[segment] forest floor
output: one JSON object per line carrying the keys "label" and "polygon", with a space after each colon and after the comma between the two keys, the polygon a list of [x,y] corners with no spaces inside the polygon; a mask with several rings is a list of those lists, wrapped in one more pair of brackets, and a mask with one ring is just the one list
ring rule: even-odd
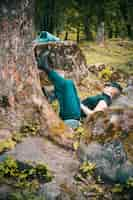
{"label": "forest floor", "polygon": [[127,72],[133,74],[133,41],[118,39],[114,39],[110,40],[107,40],[104,47],[100,47],[100,46],[93,42],[81,42],[80,45],[81,49],[82,49],[87,61],[87,64],[90,64],[103,63],[108,66],[120,69],[124,72],[127,73]]}
{"label": "forest floor", "polygon": [[[125,189],[123,185],[117,184],[112,185],[106,184],[102,181],[99,177],[96,179],[93,173],[93,166],[89,162],[85,165],[80,163],[77,156],[76,151],[80,144],[79,141],[81,136],[85,134],[84,127],[80,126],[78,130],[75,131],[74,140],[74,144],[73,144],[75,151],[73,152],[64,149],[45,138],[40,138],[40,136],[30,137],[27,138],[17,145],[13,150],[6,152],[6,154],[14,157],[18,160],[22,162],[29,160],[33,162],[39,162],[41,161],[47,165],[50,170],[54,175],[53,183],[48,183],[50,190],[44,188],[43,196],[45,194],[51,193],[50,197],[45,199],[56,199],[56,195],[58,196],[58,191],[55,191],[56,187],[51,189],[51,184],[59,185],[61,192],[68,194],[72,198],[60,198],[64,200],[67,199],[85,200],[83,199],[92,200],[130,200],[128,193]],[[88,42],[83,42],[79,44],[86,58],[87,64],[89,65],[98,63],[105,64],[105,66],[113,67],[117,69],[121,69],[123,72],[133,74],[133,42],[126,40],[115,40],[109,40],[105,42],[105,47],[99,47],[96,43]],[[96,92],[97,90],[92,87],[90,92],[88,89],[84,91],[79,88],[79,94],[82,98],[86,95],[91,94],[91,91]],[[56,111],[58,106],[56,103],[52,106]],[[89,81],[94,82],[94,85],[97,84],[93,81],[93,77],[89,77]],[[82,195],[80,196],[79,190]],[[98,78],[95,76],[94,74],[94,78]],[[30,198],[24,198],[28,200]],[[87,171],[88,175],[85,174]],[[55,197],[53,197],[53,192]]]}

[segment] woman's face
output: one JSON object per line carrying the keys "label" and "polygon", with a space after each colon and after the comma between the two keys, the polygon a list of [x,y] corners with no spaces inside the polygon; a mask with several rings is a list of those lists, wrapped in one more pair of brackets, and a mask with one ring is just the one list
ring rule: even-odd
{"label": "woman's face", "polygon": [[112,97],[116,97],[120,95],[120,91],[116,88],[111,86],[106,86],[105,88],[104,86],[103,92],[105,93],[109,93]]}

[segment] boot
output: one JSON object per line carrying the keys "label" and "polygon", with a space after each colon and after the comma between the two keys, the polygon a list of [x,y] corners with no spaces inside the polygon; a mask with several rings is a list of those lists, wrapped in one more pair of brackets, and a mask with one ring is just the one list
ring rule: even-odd
{"label": "boot", "polygon": [[45,71],[47,73],[52,69],[49,68],[48,61],[48,57],[49,51],[44,51],[46,52],[41,52],[37,58],[37,62],[38,66],[39,69]]}

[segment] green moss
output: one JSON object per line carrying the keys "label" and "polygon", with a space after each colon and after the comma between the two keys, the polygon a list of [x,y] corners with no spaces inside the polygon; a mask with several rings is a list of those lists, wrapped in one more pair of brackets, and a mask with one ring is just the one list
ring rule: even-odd
{"label": "green moss", "polygon": [[87,161],[83,162],[83,163],[80,167],[79,172],[83,175],[81,176],[86,177],[90,175],[93,175],[94,171],[96,167],[96,164],[94,163],[88,162],[90,161]]}
{"label": "green moss", "polygon": [[109,81],[111,79],[112,73],[113,73],[109,67],[106,67],[106,68],[99,72],[99,77],[100,79],[104,79],[105,81]]}
{"label": "green moss", "polygon": [[79,168],[78,173],[74,176],[76,177],[74,177],[76,181],[81,181],[82,182],[83,181],[84,183],[84,179],[87,180],[89,178],[93,178],[94,172],[96,168],[96,164],[94,163],[92,163],[88,161],[84,161],[80,167]]}
{"label": "green moss", "polygon": [[86,135],[86,131],[82,124],[78,127],[78,128],[74,130],[74,136],[73,140],[74,138],[74,143],[73,144],[74,150],[77,150],[80,144],[80,139]]}
{"label": "green moss", "polygon": [[29,122],[25,122],[24,124],[20,129],[20,133],[24,136],[32,135],[36,135],[40,128],[39,122],[31,121]]}
{"label": "green moss", "polygon": [[30,190],[34,190],[38,189],[39,185],[39,183],[43,183],[51,181],[53,177],[46,165],[42,164],[38,164],[35,166],[30,165],[26,163],[22,163],[18,161],[16,161],[13,157],[7,156],[4,161],[0,163],[0,181],[2,184],[5,183],[15,187],[24,189],[25,188],[29,188]]}
{"label": "green moss", "polygon": [[12,135],[13,142],[14,141],[17,143],[21,142],[23,138],[23,135],[19,132],[14,132]]}
{"label": "green moss", "polygon": [[133,188],[133,178],[131,177],[130,177],[125,184],[115,184],[112,188],[112,193],[119,193],[123,194],[132,192]]}
{"label": "green moss", "polygon": [[126,185],[127,188],[132,188],[133,190],[133,177],[130,177],[127,182]]}
{"label": "green moss", "polygon": [[30,136],[34,136],[38,134],[40,129],[40,125],[39,122],[29,121],[31,122],[25,122],[23,126],[22,125],[19,132],[14,132],[12,135],[12,137],[3,141],[0,141],[0,153],[5,152],[3,151],[9,150],[14,148],[16,144],[17,143],[21,142],[24,137]]}
{"label": "green moss", "polygon": [[19,132],[14,132],[12,135],[12,140],[18,143],[19,142],[21,142],[24,137],[30,136],[34,136],[38,134],[40,129],[40,125],[39,122],[31,121],[29,122],[25,122],[21,127]]}
{"label": "green moss", "polygon": [[13,139],[10,138],[1,142],[0,143],[0,153],[1,153],[9,149],[13,149],[15,147],[16,143]]}
{"label": "green moss", "polygon": [[115,193],[122,193],[124,188],[123,187],[121,184],[115,184],[113,188],[112,187],[112,192]]}

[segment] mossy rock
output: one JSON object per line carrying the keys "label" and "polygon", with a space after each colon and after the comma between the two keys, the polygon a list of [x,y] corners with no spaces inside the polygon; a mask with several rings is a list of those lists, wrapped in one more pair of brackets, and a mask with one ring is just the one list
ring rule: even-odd
{"label": "mossy rock", "polygon": [[[6,187],[10,197],[14,194],[15,196],[15,190],[18,194],[20,191],[20,194],[25,192],[25,191],[29,192],[30,195],[35,193],[36,192],[37,192],[40,187],[40,184],[43,184],[48,182],[52,180],[53,176],[51,172],[50,172],[48,168],[45,164],[37,163],[25,162],[21,162],[15,159],[14,157],[10,156],[3,156],[3,159],[1,159],[0,166],[0,184],[1,186],[6,185],[4,186],[9,185],[9,190],[10,190],[9,192],[7,187]],[[9,194],[11,193],[12,195]]]}
{"label": "mossy rock", "polygon": [[133,109],[121,109],[111,109],[105,112],[98,112],[91,116],[86,122],[85,128],[86,130],[86,134],[82,136],[80,144],[78,153],[81,161],[88,160],[95,163],[96,161],[96,167],[98,170],[98,174],[102,175],[103,178],[108,179],[114,182],[125,182],[128,178],[133,176],[133,161],[132,156],[133,152],[132,148],[133,140],[132,134],[133,134]]}

